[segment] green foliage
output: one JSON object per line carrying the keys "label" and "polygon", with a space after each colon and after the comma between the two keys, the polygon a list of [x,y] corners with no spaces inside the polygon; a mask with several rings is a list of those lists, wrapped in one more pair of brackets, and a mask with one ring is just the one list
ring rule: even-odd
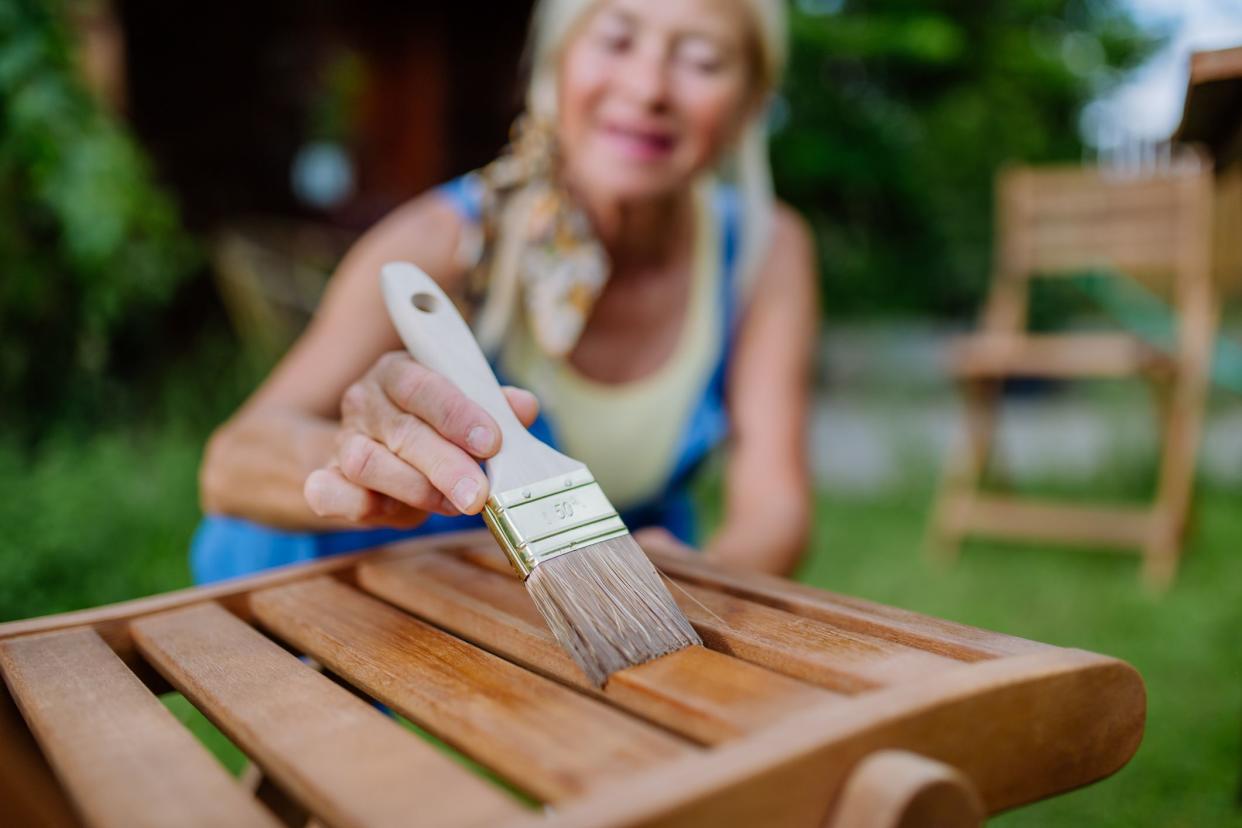
{"label": "green foliage", "polygon": [[0,274],[0,394],[8,403],[0,407],[0,419],[29,425],[69,404],[89,406],[100,398],[115,347],[127,328],[142,327],[198,264],[198,251],[182,229],[173,202],[156,186],[145,158],[129,134],[84,89],[75,70],[63,3],[44,0],[8,0],[0,5]]}
{"label": "green foliage", "polygon": [[825,306],[834,313],[913,311],[958,315],[975,309],[986,284],[990,251],[992,180],[999,165],[1019,161],[1077,160],[1082,155],[1077,123],[1081,107],[1148,52],[1154,43],[1136,29],[1117,0],[988,0],[984,2],[884,0],[802,0],[792,19],[793,53],[772,148],[777,190],[813,221],[821,250]]}

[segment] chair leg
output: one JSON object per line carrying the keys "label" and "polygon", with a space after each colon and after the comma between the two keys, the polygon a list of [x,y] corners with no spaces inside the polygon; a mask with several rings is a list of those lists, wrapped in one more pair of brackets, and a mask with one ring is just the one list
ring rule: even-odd
{"label": "chair leg", "polygon": [[1170,587],[1175,579],[1180,558],[1181,540],[1180,534],[1166,520],[1161,518],[1157,509],[1151,536],[1142,551],[1143,556],[1142,579],[1155,592],[1164,592]]}
{"label": "chair leg", "polygon": [[930,556],[933,560],[946,565],[956,561],[964,534],[960,516],[961,508],[978,489],[991,455],[999,405],[1000,381],[986,380],[962,383],[965,429],[960,444],[950,451],[942,477],[926,544]]}
{"label": "chair leg", "polygon": [[1187,328],[1181,340],[1182,362],[1170,387],[1165,391],[1166,401],[1162,408],[1164,427],[1163,443],[1150,538],[1144,549],[1144,581],[1157,590],[1167,589],[1175,577],[1188,522],[1199,445],[1202,437],[1204,413],[1208,394],[1211,346],[1215,335],[1215,315],[1205,309],[1198,314],[1187,314],[1182,323]]}

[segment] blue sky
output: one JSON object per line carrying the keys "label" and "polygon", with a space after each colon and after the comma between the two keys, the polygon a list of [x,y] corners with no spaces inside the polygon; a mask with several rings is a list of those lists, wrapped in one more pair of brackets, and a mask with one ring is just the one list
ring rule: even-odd
{"label": "blue sky", "polygon": [[1189,55],[1196,50],[1242,46],[1242,0],[1126,0],[1141,25],[1170,35],[1165,47],[1127,77],[1122,85],[1087,107],[1083,117],[1083,134],[1090,143],[1108,145],[1134,139],[1150,141],[1167,138],[1179,123],[1186,89]]}

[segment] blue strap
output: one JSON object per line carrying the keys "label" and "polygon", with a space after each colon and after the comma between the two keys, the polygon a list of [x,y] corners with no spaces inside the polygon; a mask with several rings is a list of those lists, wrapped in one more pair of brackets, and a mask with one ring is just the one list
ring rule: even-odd
{"label": "blue strap", "polygon": [[477,173],[469,173],[444,183],[435,190],[449,200],[463,217],[473,222],[480,221],[482,212],[483,190],[483,184]]}
{"label": "blue strap", "polygon": [[719,322],[721,328],[718,333],[719,349],[713,370],[707,380],[699,401],[688,422],[678,449],[678,458],[670,482],[670,488],[681,487],[712,450],[728,436],[729,424],[726,397],[728,373],[738,315],[738,264],[740,241],[740,207],[736,190],[722,185],[716,192],[715,205],[722,234],[722,273],[718,282]]}

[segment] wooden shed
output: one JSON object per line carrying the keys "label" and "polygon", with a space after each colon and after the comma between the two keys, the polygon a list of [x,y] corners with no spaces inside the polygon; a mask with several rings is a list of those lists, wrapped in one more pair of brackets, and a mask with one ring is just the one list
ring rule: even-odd
{"label": "wooden shed", "polygon": [[1201,144],[1213,156],[1215,168],[1213,271],[1219,289],[1226,294],[1236,295],[1242,288],[1242,46],[1219,50],[1197,52],[1191,56],[1189,81],[1182,120],[1174,136],[1179,142]]}

